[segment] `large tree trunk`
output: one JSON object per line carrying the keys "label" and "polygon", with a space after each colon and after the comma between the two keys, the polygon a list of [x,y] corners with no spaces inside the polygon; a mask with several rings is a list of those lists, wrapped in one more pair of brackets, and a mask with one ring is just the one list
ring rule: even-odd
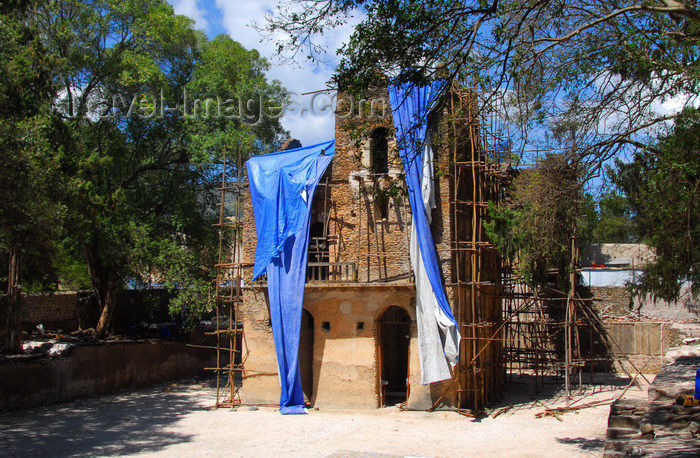
{"label": "large tree trunk", "polygon": [[88,272],[101,312],[95,331],[98,338],[102,338],[106,336],[110,330],[113,315],[119,293],[121,289],[120,284],[119,275],[111,269],[105,267],[99,256],[96,248],[91,245],[86,245],[85,249]]}
{"label": "large tree trunk", "polygon": [[7,297],[6,335],[4,348],[5,352],[16,353],[21,353],[21,326],[20,315],[22,299],[19,270],[20,272],[20,258],[14,246],[10,251],[9,259]]}
{"label": "large tree trunk", "polygon": [[102,311],[96,327],[96,337],[101,338],[105,337],[110,330],[113,313],[116,306],[117,299],[120,291],[112,289],[104,292],[104,297],[100,298],[103,302]]}

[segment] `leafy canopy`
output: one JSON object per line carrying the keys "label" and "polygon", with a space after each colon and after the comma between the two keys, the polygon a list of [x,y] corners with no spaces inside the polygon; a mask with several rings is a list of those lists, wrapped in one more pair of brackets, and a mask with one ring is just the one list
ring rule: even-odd
{"label": "leafy canopy", "polygon": [[[0,105],[0,203],[0,252],[4,261],[7,254],[13,251],[20,257],[23,275],[27,281],[40,280],[48,273],[46,267],[51,261],[56,247],[53,239],[56,223],[61,213],[61,208],[53,198],[53,189],[57,184],[57,171],[58,167],[56,145],[51,138],[54,120],[48,107],[53,89],[51,68],[55,63],[45,50],[39,38],[38,30],[27,19],[33,2],[12,1],[0,6]],[[7,266],[3,264],[0,271],[4,272]]]}
{"label": "leafy canopy", "polygon": [[[333,79],[341,89],[360,91],[385,84],[385,76],[394,82],[419,84],[439,78],[478,90],[483,96],[481,107],[502,107],[508,137],[529,163],[528,150],[559,151],[576,173],[580,186],[600,174],[610,159],[638,150],[634,164],[620,170],[638,180],[626,180],[623,189],[632,200],[632,210],[612,195],[601,200],[602,222],[597,236],[624,239],[632,213],[642,238],[657,248],[658,264],[645,275],[645,286],[667,298],[678,294],[679,281],[694,281],[698,273],[696,258],[694,167],[697,163],[697,145],[688,110],[697,105],[700,86],[700,9],[697,2],[681,0],[555,0],[520,1],[516,0],[300,0],[283,3],[267,19],[267,30],[279,43],[278,53],[291,59],[320,57],[322,33],[345,22],[354,14],[363,18],[339,53],[342,59]],[[496,207],[490,233],[504,253],[518,252],[526,278],[539,283],[546,267],[556,267],[567,238],[573,233],[576,216],[566,209],[567,199],[582,200],[562,166],[551,176],[539,163],[535,171],[525,171],[515,184],[512,204]],[[677,120],[675,135],[663,135],[664,128]],[[555,191],[564,182],[572,185]]]}
{"label": "leafy canopy", "polygon": [[[274,14],[268,16],[266,29],[279,45],[279,52],[288,58],[320,58],[322,32],[346,22],[349,16],[361,14],[363,18],[346,44],[338,51],[342,59],[334,77],[340,87],[364,89],[381,83],[385,74],[397,81],[419,83],[439,76],[481,90],[487,99],[507,104],[512,140],[523,149],[537,142],[549,147],[560,147],[569,154],[588,159],[590,168],[597,167],[624,146],[646,144],[650,141],[649,128],[678,115],[658,109],[660,103],[675,97],[682,104],[697,96],[700,77],[700,13],[695,3],[675,0],[626,1],[578,0],[540,1],[457,0],[417,1],[391,0],[299,0],[280,4]],[[576,126],[578,144],[576,149],[550,141],[563,126],[567,130],[572,124]]]}
{"label": "leafy canopy", "polygon": [[[54,230],[36,234],[22,233],[15,238],[28,245],[37,244],[40,234],[60,243],[57,270],[69,273],[77,283],[84,282],[81,262],[103,310],[97,331],[100,336],[108,331],[116,299],[128,279],[138,284],[164,283],[175,295],[172,307],[196,313],[206,308],[218,240],[216,228],[220,168],[216,165],[224,154],[243,157],[273,148],[283,133],[277,116],[261,116],[253,122],[237,113],[231,116],[193,112],[194,99],[200,97],[205,105],[208,99],[283,100],[285,92],[279,83],[265,80],[266,61],[255,51],[248,51],[228,37],[220,36],[211,41],[192,27],[192,20],[175,14],[166,0],[58,0],[33,3],[15,23],[2,17],[0,32],[8,44],[0,49],[0,111],[13,103],[30,107],[16,116],[3,110],[0,122],[3,144],[11,152],[2,159],[17,165],[3,169],[0,191],[18,190],[7,199],[24,211],[30,202],[41,208],[60,208],[60,219],[37,226]],[[51,169],[59,176],[50,187],[36,186]],[[4,227],[17,227],[18,215]],[[44,194],[31,193],[31,189],[47,189]],[[47,77],[37,81],[36,72]]]}
{"label": "leafy canopy", "polygon": [[583,190],[579,168],[567,161],[565,155],[553,154],[545,157],[533,167],[523,169],[514,180],[508,199],[499,204],[489,203],[490,222],[483,223],[488,235],[503,256],[516,262],[517,274],[532,288],[541,288],[549,282],[549,272],[554,269],[558,273],[557,283],[564,291],[569,289],[568,278],[572,253],[572,236],[576,237],[577,247],[590,241],[594,208],[593,201]]}
{"label": "leafy canopy", "polygon": [[593,231],[592,240],[595,243],[637,243],[640,241],[634,221],[634,209],[626,195],[615,190],[611,190],[604,193],[598,200],[598,212]]}
{"label": "leafy canopy", "polygon": [[658,297],[669,300],[679,299],[684,284],[688,285],[695,298],[700,292],[700,201],[700,110],[687,108],[653,148],[637,152],[630,164],[617,161],[614,179],[629,197],[635,215],[634,220],[640,234],[656,252],[656,259],[645,268],[639,283],[640,292],[653,294]]}

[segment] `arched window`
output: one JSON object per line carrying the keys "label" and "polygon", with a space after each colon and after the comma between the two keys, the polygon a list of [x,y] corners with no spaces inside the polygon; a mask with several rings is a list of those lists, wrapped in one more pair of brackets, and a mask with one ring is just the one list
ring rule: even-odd
{"label": "arched window", "polygon": [[388,141],[387,137],[388,133],[386,128],[382,127],[372,130],[370,141],[370,166],[372,174],[383,174],[388,173]]}

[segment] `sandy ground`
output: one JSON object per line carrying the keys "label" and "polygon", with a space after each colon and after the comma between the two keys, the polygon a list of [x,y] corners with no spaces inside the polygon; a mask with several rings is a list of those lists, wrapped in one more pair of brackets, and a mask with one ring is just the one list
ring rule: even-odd
{"label": "sandy ground", "polygon": [[[559,419],[552,417],[536,418],[543,408],[564,405],[563,393],[558,385],[547,385],[535,397],[532,380],[516,378],[508,386],[503,399],[489,410],[492,415],[478,419],[466,417],[454,412],[404,412],[395,407],[364,411],[311,410],[307,416],[281,416],[274,408],[241,406],[237,409],[212,409],[214,394],[211,381],[181,382],[123,394],[90,398],[72,402],[0,414],[0,453],[4,456],[58,456],[77,455],[100,456],[128,455],[169,456],[297,456],[341,457],[422,456],[600,456],[603,450],[609,405],[562,414]],[[589,386],[574,404],[614,398],[621,392],[627,380],[607,380],[605,384]],[[646,391],[635,388],[628,391],[627,396],[646,396]],[[494,418],[494,414],[505,407],[511,407]]]}

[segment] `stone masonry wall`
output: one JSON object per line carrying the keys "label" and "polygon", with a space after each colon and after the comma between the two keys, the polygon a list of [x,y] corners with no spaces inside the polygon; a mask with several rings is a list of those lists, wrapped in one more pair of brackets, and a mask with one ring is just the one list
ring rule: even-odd
{"label": "stone masonry wall", "polygon": [[[100,311],[92,291],[86,291],[68,292],[61,291],[52,293],[34,293],[24,295],[21,319],[23,331],[33,332],[38,324],[42,324],[44,329],[55,331],[59,329],[65,333],[69,333],[79,329],[87,329],[95,326],[99,317]],[[112,326],[115,332],[123,334],[131,325],[138,325],[141,321],[152,322],[164,322],[170,320],[168,308],[169,294],[166,290],[127,290],[120,293],[112,321]],[[4,331],[0,326],[0,338]],[[1,303],[5,296],[0,296]]]}
{"label": "stone masonry wall", "polygon": [[42,323],[46,329],[62,329],[67,332],[73,331],[78,328],[77,311],[80,300],[85,297],[87,293],[77,292],[57,292],[52,294],[29,294],[25,296],[25,303],[23,309],[22,321],[32,326],[37,324]]}
{"label": "stone masonry wall", "polygon": [[[105,345],[76,345],[68,356],[19,362],[7,362],[0,365],[0,410],[24,408],[51,403],[148,386],[166,381],[181,379],[203,374],[205,368],[215,364],[215,351],[189,347],[186,342],[170,341],[166,342],[142,342]],[[194,342],[211,345],[211,340],[198,336]]]}
{"label": "stone masonry wall", "polygon": [[664,321],[676,321],[689,320],[698,321],[700,317],[700,301],[694,300],[689,292],[683,290],[681,300],[674,302],[670,302],[659,299],[655,300],[650,297],[633,297],[628,287],[616,286],[596,287],[590,286],[589,290],[594,300],[593,305],[598,312],[608,316],[627,316],[637,313],[642,316]]}
{"label": "stone masonry wall", "polygon": [[593,304],[595,309],[600,313],[604,313],[608,315],[618,315],[622,316],[630,314],[631,296],[628,289],[624,287],[589,287],[590,293],[594,299]]}
{"label": "stone masonry wall", "polygon": [[[356,103],[354,115],[342,118],[336,116],[336,151],[332,166],[332,182],[330,227],[336,232],[339,260],[355,262],[358,269],[358,282],[407,282],[410,276],[410,268],[408,240],[411,220],[410,211],[403,178],[403,168],[396,147],[393,124],[388,103],[388,91],[382,90],[367,96],[367,106],[376,109],[374,113],[360,108],[360,102]],[[373,130],[382,127],[387,129],[389,146],[387,174],[375,176],[370,171],[370,135]],[[388,200],[386,215],[382,215],[380,209],[383,198]]]}
{"label": "stone masonry wall", "polygon": [[[336,116],[335,155],[330,167],[329,190],[319,185],[313,204],[312,222],[328,222],[329,262],[354,262],[358,273],[356,282],[335,284],[307,283],[303,308],[312,315],[314,324],[312,404],[320,407],[353,408],[374,408],[378,406],[379,380],[377,364],[376,320],[387,307],[394,305],[404,308],[412,319],[410,347],[410,393],[407,405],[412,408],[428,408],[446,390],[444,385],[421,386],[415,319],[415,287],[412,282],[409,249],[409,240],[412,221],[402,166],[397,150],[386,89],[367,96],[363,110],[355,99],[353,116],[348,116],[340,107]],[[249,352],[245,363],[246,373],[241,392],[244,402],[276,404],[279,400],[279,387],[275,352],[269,316],[267,292],[263,283],[251,283],[256,241],[254,218],[250,197],[247,193],[244,205],[243,247],[246,285],[239,319],[243,322]],[[452,197],[449,151],[436,149],[436,207],[432,213],[432,232],[446,283],[453,281],[452,225],[450,204]],[[371,171],[371,132],[377,128],[386,128],[389,134],[388,174],[373,175]],[[442,398],[445,404],[454,403],[454,392]],[[379,116],[383,99],[386,104],[385,116]],[[453,287],[447,287],[448,298],[452,300]],[[321,205],[318,200],[329,195],[330,199]],[[370,113],[373,100],[375,111],[374,116]],[[382,199],[386,199],[386,207],[382,208]]]}
{"label": "stone masonry wall", "polygon": [[[394,136],[394,129],[388,102],[388,93],[385,89],[369,95],[362,102],[354,101],[354,115],[338,114],[336,118],[335,155],[330,167],[329,190],[324,189],[324,179],[315,194],[312,222],[328,222],[329,262],[354,262],[357,269],[357,281],[364,283],[409,283],[411,279],[409,241],[412,220],[403,171]],[[436,207],[432,213],[432,231],[443,273],[443,278],[452,279],[452,266],[450,210],[451,191],[449,173],[436,178]],[[389,142],[388,173],[375,176],[370,171],[370,133],[376,128],[387,128]],[[250,282],[256,244],[255,225],[250,196],[246,192],[244,206],[243,261],[247,267],[243,278]],[[435,151],[437,170],[448,170],[449,160],[448,154]],[[386,200],[386,214],[380,209]],[[338,98],[350,100],[342,94]],[[327,202],[321,202],[327,196]]]}

